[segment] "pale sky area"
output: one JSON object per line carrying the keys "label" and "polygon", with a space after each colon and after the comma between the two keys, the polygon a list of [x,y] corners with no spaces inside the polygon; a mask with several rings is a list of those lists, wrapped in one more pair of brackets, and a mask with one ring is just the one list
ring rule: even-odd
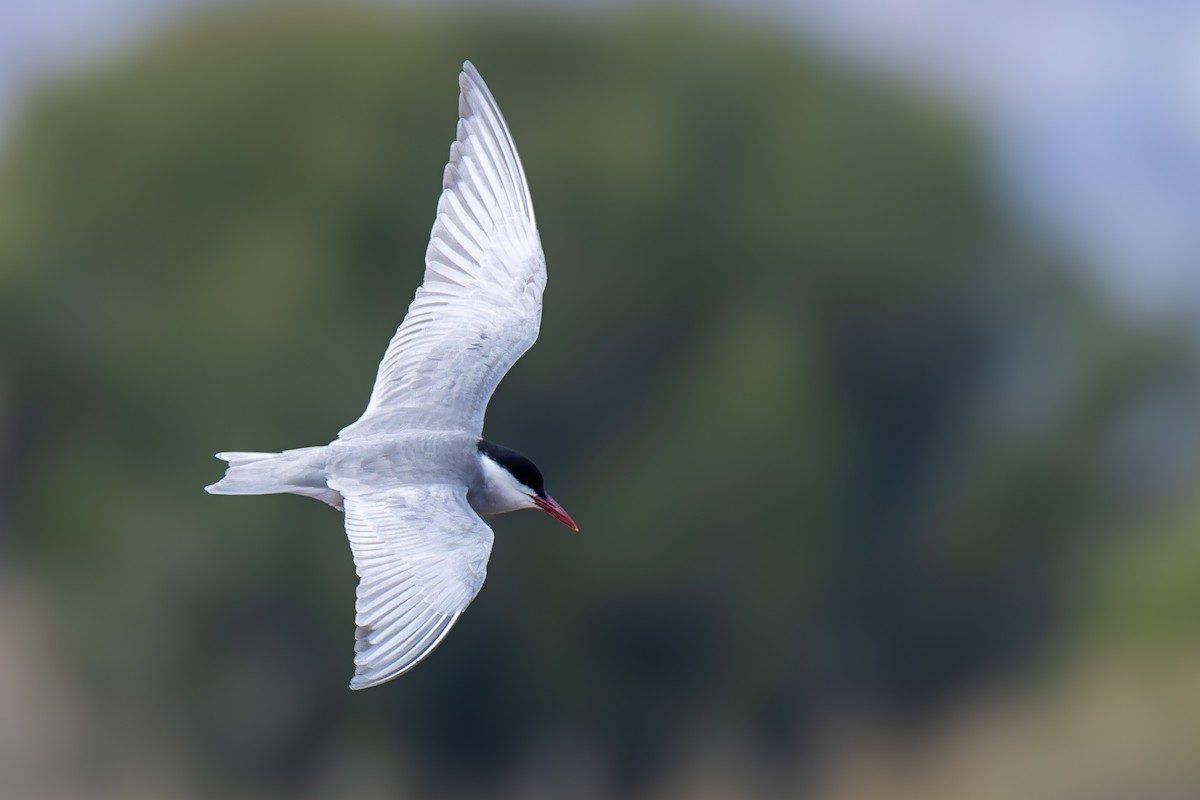
{"label": "pale sky area", "polygon": [[[695,4],[718,13],[747,15],[791,27],[798,37],[865,66],[948,94],[979,122],[991,154],[990,173],[999,196],[1033,227],[1070,248],[1123,302],[1140,309],[1190,311],[1200,308],[1200,2],[1190,0],[711,0]],[[0,145],[20,114],[22,101],[42,79],[83,65],[144,38],[188,9],[220,5],[223,0],[0,0]],[[636,4],[570,0],[584,14],[611,7],[632,8]],[[563,7],[552,0],[489,0],[473,4]],[[453,6],[471,6],[470,0],[455,0]]]}
{"label": "pale sky area", "polygon": [[965,105],[988,133],[997,188],[1023,216],[1057,239],[1067,242],[1124,297],[1139,305],[1161,308],[1200,306],[1200,3],[1187,0],[812,0],[803,4],[804,28],[833,43],[833,47],[892,72],[899,70],[926,85],[941,87]]}

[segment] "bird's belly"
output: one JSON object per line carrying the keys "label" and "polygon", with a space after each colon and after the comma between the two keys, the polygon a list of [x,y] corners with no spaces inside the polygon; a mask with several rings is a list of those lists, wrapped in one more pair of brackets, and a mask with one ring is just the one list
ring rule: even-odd
{"label": "bird's belly", "polygon": [[426,484],[467,484],[469,477],[471,446],[466,436],[441,433],[417,432],[338,441],[331,444],[327,467],[331,485],[335,484],[344,492],[382,490],[390,486]]}

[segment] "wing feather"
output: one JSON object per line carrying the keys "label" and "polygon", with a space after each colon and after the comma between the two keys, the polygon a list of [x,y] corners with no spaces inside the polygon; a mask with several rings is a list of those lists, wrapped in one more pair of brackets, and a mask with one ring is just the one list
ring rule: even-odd
{"label": "wing feather", "polygon": [[459,123],[443,178],[443,187],[426,255],[424,280],[381,361],[368,407],[360,419],[340,432],[339,437],[344,439],[416,427],[481,433],[487,402],[502,377],[538,337],[546,276],[545,265],[528,186],[515,145],[494,98],[474,67],[467,61],[460,76]]}
{"label": "wing feather", "polygon": [[393,679],[417,664],[437,646],[482,586],[493,539],[492,532],[467,504],[464,488],[447,485],[415,485],[368,493],[344,489],[346,529],[360,580],[356,594],[356,670],[350,688],[361,689]]}

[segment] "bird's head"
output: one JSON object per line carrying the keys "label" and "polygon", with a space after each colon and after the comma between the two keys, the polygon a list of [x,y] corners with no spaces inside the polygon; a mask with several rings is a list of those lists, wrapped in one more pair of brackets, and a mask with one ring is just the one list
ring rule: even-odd
{"label": "bird's head", "polygon": [[575,531],[580,530],[568,513],[545,491],[543,476],[533,462],[517,452],[482,439],[478,445],[481,465],[482,485],[468,498],[480,513],[500,513],[527,508],[539,508]]}

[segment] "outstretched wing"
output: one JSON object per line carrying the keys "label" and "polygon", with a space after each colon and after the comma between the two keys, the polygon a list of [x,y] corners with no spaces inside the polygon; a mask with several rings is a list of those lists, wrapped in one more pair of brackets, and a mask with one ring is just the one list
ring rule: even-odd
{"label": "outstretched wing", "polygon": [[426,657],[439,643],[478,592],[484,580],[493,540],[493,533],[468,505],[464,488],[447,485],[404,486],[365,494],[344,491],[346,529],[360,581],[356,593],[356,669],[350,687],[358,690],[396,678]]}
{"label": "outstretched wing", "polygon": [[493,97],[475,68],[467,61],[460,77],[460,120],[443,179],[443,188],[427,252],[424,280],[382,359],[368,406],[361,418],[338,434],[343,439],[413,427],[481,433],[487,403],[501,378],[538,337],[546,270],[527,183],[513,141]]}

